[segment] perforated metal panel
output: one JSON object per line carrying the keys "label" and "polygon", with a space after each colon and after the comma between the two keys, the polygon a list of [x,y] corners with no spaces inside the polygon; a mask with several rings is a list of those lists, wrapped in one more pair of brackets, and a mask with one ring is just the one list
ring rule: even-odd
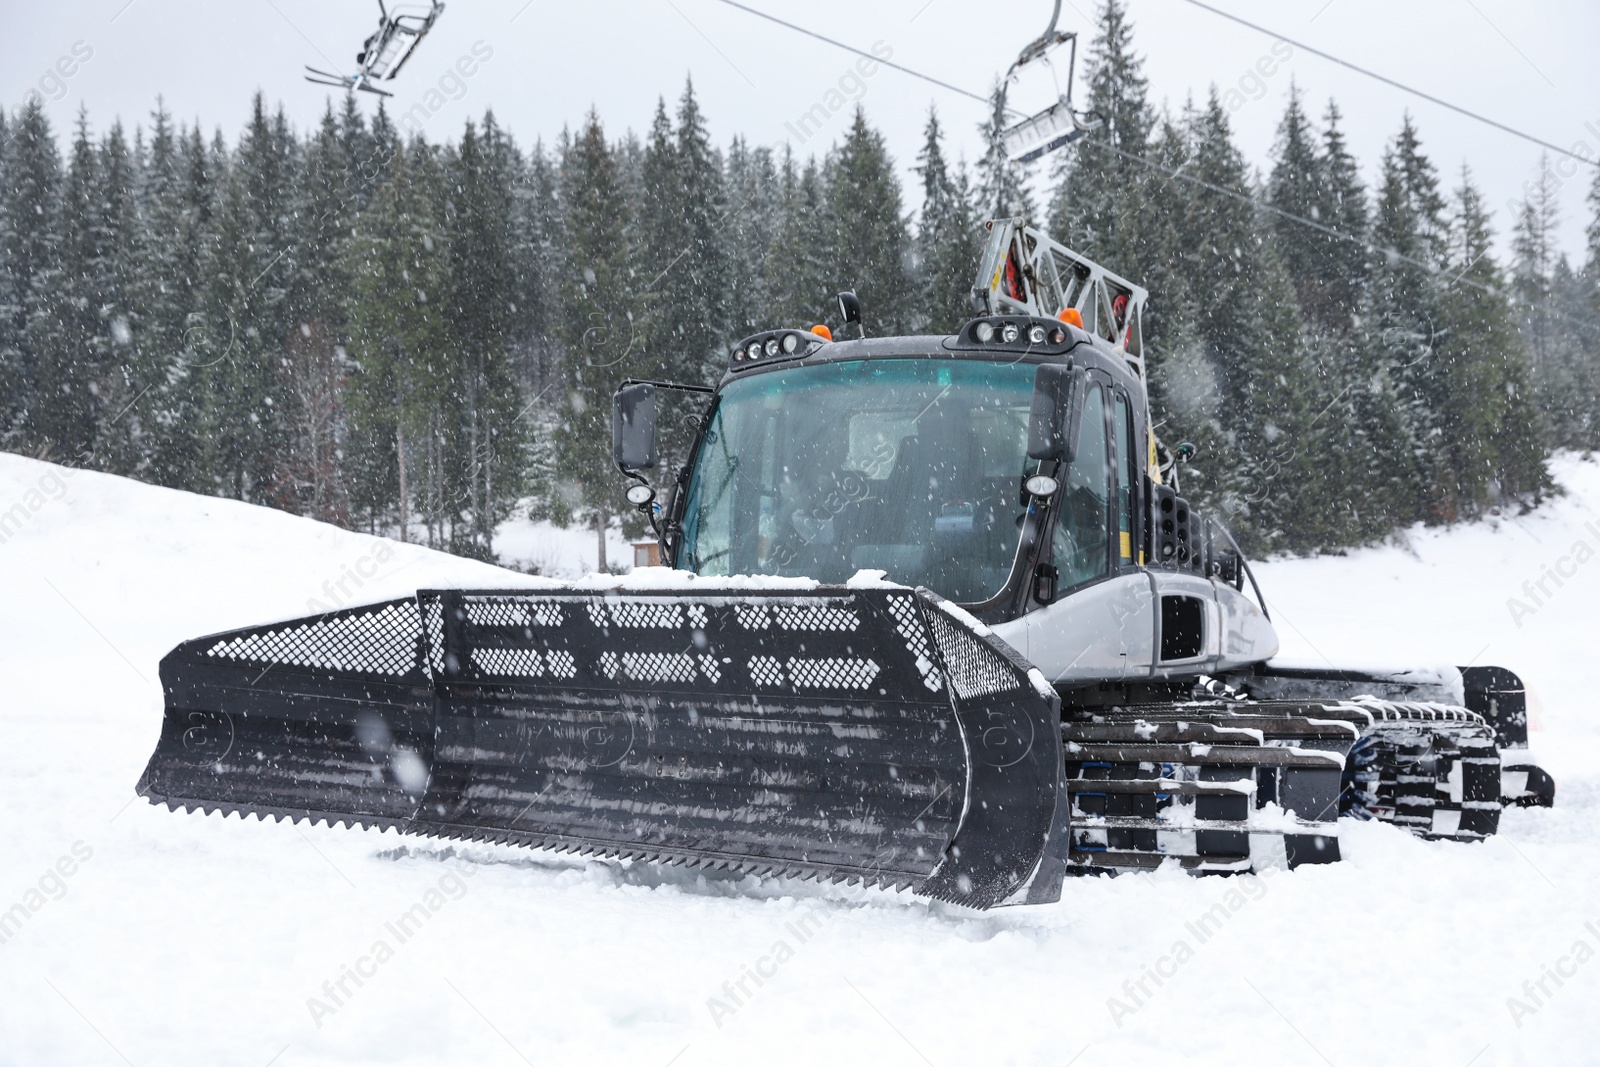
{"label": "perforated metal panel", "polygon": [[425,670],[419,647],[420,618],[415,601],[405,600],[354,609],[220,639],[203,651],[206,657],[227,661],[312,668],[400,678]]}
{"label": "perforated metal panel", "polygon": [[435,680],[443,674],[444,639],[443,608],[442,600],[435,596],[419,596],[417,603],[421,614],[426,645],[427,665],[430,673]]}
{"label": "perforated metal panel", "polygon": [[960,698],[969,699],[1017,690],[1022,687],[1018,672],[968,630],[959,626],[940,611],[927,611],[929,625],[945,663],[952,686]]}
{"label": "perforated metal panel", "polygon": [[749,665],[750,676],[753,682],[759,687],[776,687],[786,684],[786,676],[781,662],[775,657],[757,655],[750,658]]}
{"label": "perforated metal panel", "polygon": [[606,628],[615,627],[625,629],[676,629],[683,625],[685,618],[684,606],[671,601],[659,600],[654,602],[621,600],[601,603],[591,600],[587,606],[590,619],[597,627]]}
{"label": "perforated metal panel", "polygon": [[861,623],[855,610],[839,607],[811,605],[776,605],[773,610],[778,626],[785,630],[803,632],[854,632]]}
{"label": "perforated metal panel", "polygon": [[558,627],[566,620],[563,605],[555,601],[530,598],[482,597],[466,601],[466,609],[470,620],[476,625],[497,626]]}
{"label": "perforated metal panel", "polygon": [[915,603],[910,596],[896,596],[888,599],[887,608],[896,625],[896,631],[905,641],[907,650],[914,658],[915,664],[927,688],[933,691],[942,691],[944,682],[942,673],[934,662],[926,631]]}
{"label": "perforated metal panel", "polygon": [[472,664],[481,672],[490,674],[536,678],[543,677],[546,673],[543,658],[536,649],[474,649],[471,653]]}
{"label": "perforated metal panel", "polygon": [[793,685],[803,689],[829,689],[864,690],[869,688],[878,675],[880,668],[873,660],[865,658],[810,658],[792,657],[787,660],[786,666]]}

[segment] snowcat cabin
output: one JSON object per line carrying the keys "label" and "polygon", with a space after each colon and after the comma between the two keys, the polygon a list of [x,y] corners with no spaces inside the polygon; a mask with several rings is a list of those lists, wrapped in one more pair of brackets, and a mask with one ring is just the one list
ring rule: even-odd
{"label": "snowcat cabin", "polygon": [[[753,575],[808,578],[837,586],[862,571],[882,571],[892,582],[929,590],[966,608],[1039,666],[1060,690],[1110,685],[1119,699],[1130,685],[1175,684],[1269,658],[1278,646],[1266,617],[1242,595],[1243,564],[1225,532],[1201,520],[1150,465],[1151,425],[1137,363],[1103,337],[1065,321],[1028,315],[993,315],[972,320],[952,337],[877,338],[834,342],[815,332],[774,330],[736,345],[691,453],[658,518],[665,563],[706,576]],[[617,461],[627,471],[654,464],[648,441]],[[641,483],[629,497],[654,509],[654,492]],[[618,393],[618,412],[632,412],[635,394]],[[633,436],[654,433],[642,423]]]}
{"label": "snowcat cabin", "polygon": [[1148,423],[1137,379],[1082,332],[1061,322],[1023,316],[976,319],[955,336],[872,339],[831,343],[814,334],[789,331],[754,336],[737,346],[666,520],[669,561],[703,575],[760,574],[843,583],[862,570],[883,570],[892,581],[927,588],[999,622],[1138,565],[1144,495],[1137,443],[1147,438]]}

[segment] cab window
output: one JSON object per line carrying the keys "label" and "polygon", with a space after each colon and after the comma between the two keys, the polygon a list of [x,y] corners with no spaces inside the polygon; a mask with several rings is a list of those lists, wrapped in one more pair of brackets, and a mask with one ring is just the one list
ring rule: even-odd
{"label": "cab window", "polygon": [[1053,562],[1058,571],[1059,588],[1065,590],[1106,575],[1109,565],[1108,539],[1111,471],[1106,433],[1105,392],[1098,383],[1093,383],[1087,393],[1080,418],[1075,457],[1068,470],[1061,494],[1060,510],[1055,529],[1053,545]]}
{"label": "cab window", "polygon": [[1138,484],[1136,468],[1137,452],[1134,441],[1134,423],[1129,396],[1119,393],[1114,406],[1115,416],[1115,438],[1117,454],[1119,521],[1119,555],[1122,566],[1134,563],[1134,540],[1132,528],[1135,515],[1135,488]]}

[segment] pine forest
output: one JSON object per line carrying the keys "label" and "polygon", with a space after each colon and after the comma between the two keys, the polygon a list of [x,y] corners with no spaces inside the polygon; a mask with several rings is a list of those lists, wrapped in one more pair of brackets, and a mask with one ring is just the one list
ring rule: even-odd
{"label": "pine forest", "polygon": [[[0,447],[493,559],[493,531],[513,515],[598,527],[624,520],[623,483],[609,463],[611,392],[629,375],[712,384],[738,338],[767,327],[836,323],[835,292],[854,288],[875,333],[950,332],[967,316],[985,219],[1024,215],[1070,246],[1150,289],[1146,345],[1162,438],[1196,445],[1183,487],[1233,528],[1247,553],[1306,553],[1368,543],[1417,522],[1444,523],[1531,505],[1553,490],[1545,465],[1553,450],[1600,447],[1600,179],[1592,184],[1585,259],[1572,263],[1556,249],[1558,172],[1546,161],[1515,216],[1496,219],[1467,169],[1444,173],[1428,156],[1424,130],[1401,112],[1370,186],[1346,144],[1338,104],[1291,96],[1271,158],[1258,168],[1241,154],[1217,90],[1174,113],[1153,105],[1124,7],[1109,0],[1087,51],[1086,105],[1108,120],[1026,182],[999,149],[1000,111],[984,126],[989,152],[971,162],[951,156],[941,115],[930,110],[910,196],[866,111],[823,156],[713,139],[690,84],[639,134],[611,129],[593,112],[551,141],[520,145],[487,113],[447,144],[403,137],[386,111],[335,100],[314,130],[298,131],[259,94],[237,138],[180,124],[160,106],[134,130],[81,112],[71,129],[55,130],[38,101],[0,116]],[[1495,223],[1509,228],[1510,257],[1497,255]]]}

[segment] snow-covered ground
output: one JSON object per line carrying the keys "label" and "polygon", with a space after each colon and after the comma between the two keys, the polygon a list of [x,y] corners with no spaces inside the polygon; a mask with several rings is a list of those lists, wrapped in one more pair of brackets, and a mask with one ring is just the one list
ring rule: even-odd
{"label": "snow-covered ground", "polygon": [[[494,553],[505,565],[533,574],[561,578],[577,578],[592,572],[598,567],[598,543],[593,527],[580,524],[562,528],[547,521],[534,521],[520,514],[497,527],[493,540]],[[607,531],[607,563],[609,571],[631,571],[634,556],[632,543],[624,538],[616,523]],[[619,492],[617,506],[625,506]]]}
{"label": "snow-covered ground", "polygon": [[[386,834],[173,814],[132,798],[160,725],[157,660],[177,641],[207,632],[448,583],[518,585],[522,576],[264,510],[0,455],[0,678],[0,921],[18,903],[26,916],[0,934],[0,1064],[212,1065],[618,1063],[682,1067],[732,1063],[1117,1065],[1153,1053],[1164,1063],[1542,1065],[1595,1063],[1600,962],[1600,704],[1591,681],[1600,613],[1600,466],[1564,458],[1556,470],[1570,494],[1530,516],[1411,535],[1409,545],[1260,567],[1290,657],[1316,662],[1505,664],[1522,673],[1538,696],[1537,752],[1560,780],[1556,810],[1507,813],[1501,835],[1478,847],[1422,842],[1379,824],[1343,826],[1344,863],[1265,878],[1193,879],[1174,873],[1068,881],[1060,904],[978,915],[890,893],[660,871],[496,847],[458,848]],[[420,902],[429,918],[402,941],[388,926]]]}

